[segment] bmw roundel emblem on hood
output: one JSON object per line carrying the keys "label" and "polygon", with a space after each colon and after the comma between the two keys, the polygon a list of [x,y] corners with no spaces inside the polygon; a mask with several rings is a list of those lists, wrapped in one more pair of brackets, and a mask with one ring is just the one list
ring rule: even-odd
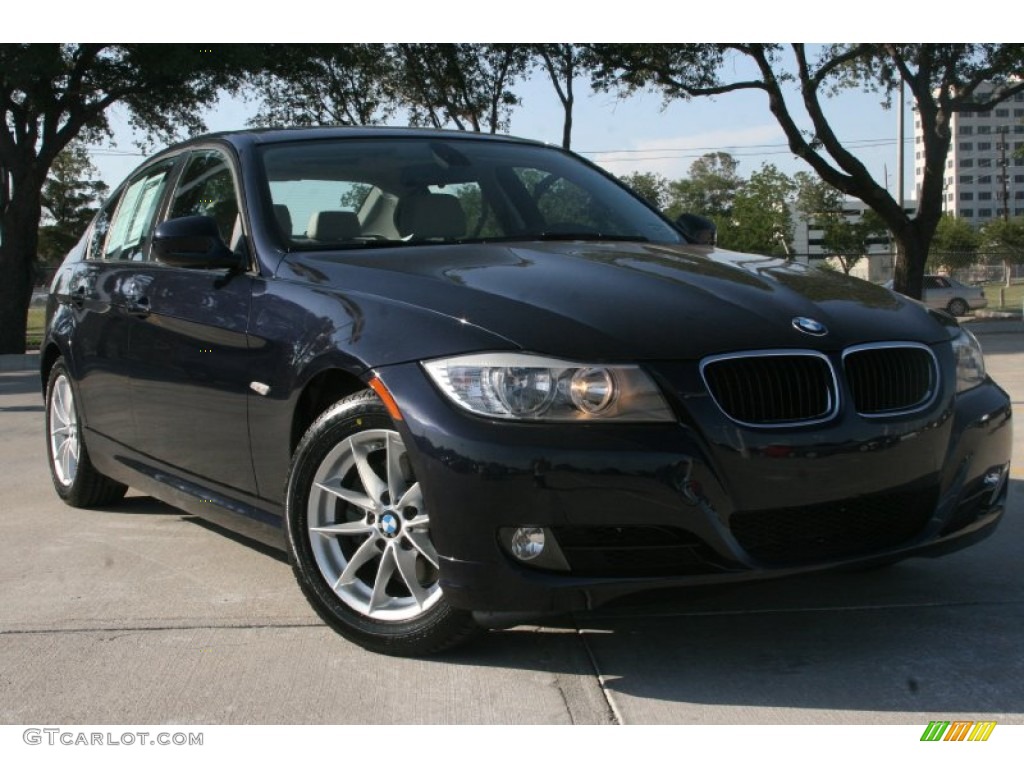
{"label": "bmw roundel emblem on hood", "polygon": [[804,333],[815,336],[823,336],[828,333],[828,329],[820,322],[810,318],[802,317],[795,317],[792,321],[793,327]]}

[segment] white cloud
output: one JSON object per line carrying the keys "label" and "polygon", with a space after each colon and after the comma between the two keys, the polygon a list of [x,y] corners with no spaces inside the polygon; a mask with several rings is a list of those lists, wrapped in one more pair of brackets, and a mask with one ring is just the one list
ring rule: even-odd
{"label": "white cloud", "polygon": [[792,157],[780,127],[773,122],[704,132],[686,136],[654,138],[635,141],[628,149],[611,152],[586,153],[590,159],[616,175],[628,174],[635,171],[660,173],[671,179],[686,177],[693,161],[703,155],[718,151],[730,153],[740,162],[739,173],[746,176],[766,162],[789,165]]}

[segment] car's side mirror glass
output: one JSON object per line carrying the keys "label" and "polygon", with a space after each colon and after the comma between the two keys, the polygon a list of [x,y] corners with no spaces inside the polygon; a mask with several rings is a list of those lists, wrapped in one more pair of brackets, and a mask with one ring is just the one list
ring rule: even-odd
{"label": "car's side mirror glass", "polygon": [[189,216],[167,220],[158,225],[154,234],[152,246],[153,253],[158,260],[171,266],[199,269],[233,269],[242,267],[243,260],[240,255],[232,251],[222,239],[215,219],[208,216]]}
{"label": "car's side mirror glass", "polygon": [[693,214],[685,213],[676,218],[675,225],[693,243],[704,245],[715,245],[717,238],[717,229],[713,221],[705,217]]}

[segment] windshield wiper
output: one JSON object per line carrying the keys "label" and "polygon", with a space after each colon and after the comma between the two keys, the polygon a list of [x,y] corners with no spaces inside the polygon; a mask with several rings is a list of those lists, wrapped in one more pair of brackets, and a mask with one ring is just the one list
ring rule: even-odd
{"label": "windshield wiper", "polygon": [[533,239],[548,241],[596,240],[597,241],[630,242],[649,242],[649,238],[638,235],[619,235],[602,233],[586,232],[543,232],[533,235]]}
{"label": "windshield wiper", "polygon": [[595,241],[618,242],[650,242],[649,238],[638,235],[619,235],[580,231],[582,232],[530,232],[504,236],[488,236],[476,238],[463,238],[456,241],[462,243],[484,243],[507,242],[540,241]]}

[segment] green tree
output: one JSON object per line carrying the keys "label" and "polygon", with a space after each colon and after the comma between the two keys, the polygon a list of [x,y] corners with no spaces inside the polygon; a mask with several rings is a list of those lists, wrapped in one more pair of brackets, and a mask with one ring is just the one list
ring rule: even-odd
{"label": "green tree", "polygon": [[[791,151],[808,164],[819,177],[843,193],[860,199],[878,214],[895,239],[896,251],[895,289],[919,298],[929,247],[942,215],[943,177],[951,136],[951,117],[958,111],[986,111],[1024,89],[1019,73],[1024,69],[1024,44],[832,44],[813,56],[804,44],[750,44],[605,44],[592,47],[601,62],[594,75],[595,85],[627,91],[655,87],[668,99],[714,96],[747,89],[765,93],[769,109],[786,135]],[[916,106],[916,118],[921,124],[923,170],[916,214],[910,215],[835,133],[822,102],[842,88],[874,88],[888,104],[899,94],[902,82]]]}
{"label": "green tree", "polygon": [[652,172],[634,172],[626,175],[618,176],[619,180],[628,186],[637,194],[661,212],[667,207],[669,200],[669,182],[667,178],[660,174]]}
{"label": "green tree", "polygon": [[76,138],[96,139],[108,131],[107,110],[116,103],[125,107],[133,124],[158,139],[169,140],[181,131],[196,132],[202,128],[201,108],[213,104],[224,89],[237,89],[245,76],[261,65],[267,46],[178,44],[4,44],[0,46],[0,109],[4,122],[0,135],[0,304],[0,354],[24,352],[26,319],[32,288],[42,212],[42,190],[55,159]]}
{"label": "green tree", "polygon": [[927,263],[928,269],[932,271],[944,270],[949,271],[965,268],[977,263],[982,239],[978,231],[966,220],[950,215],[943,215],[938,224],[931,245]]}
{"label": "green tree", "polygon": [[801,171],[795,176],[797,190],[795,207],[807,220],[812,227],[821,231],[821,251],[836,262],[846,275],[866,256],[873,240],[885,233],[885,226],[880,217],[870,209],[863,211],[859,217],[852,218],[841,192],[814,175]]}
{"label": "green tree", "polygon": [[1000,259],[1004,265],[1005,285],[1010,286],[1011,273],[1010,266],[1014,264],[1024,264],[1024,217],[1017,217],[1009,219],[993,219],[989,221],[982,227],[980,235],[983,247],[996,258]]}
{"label": "green tree", "polygon": [[507,129],[512,109],[521,102],[512,87],[530,68],[531,52],[529,46],[516,44],[410,44],[400,43],[389,48],[396,61],[396,91],[400,103],[407,110],[411,124],[440,128],[453,126],[460,130],[495,133]]}
{"label": "green tree", "polygon": [[534,45],[534,51],[555,90],[563,110],[562,148],[570,149],[573,124],[574,92],[574,83],[577,77],[591,65],[587,49],[581,45],[569,43],[550,43]]}
{"label": "green tree", "polygon": [[703,155],[691,164],[688,177],[670,182],[667,214],[673,218],[683,213],[697,214],[712,219],[721,232],[723,227],[727,228],[732,217],[732,210],[736,195],[744,181],[737,172],[739,163],[729,153],[715,152]]}
{"label": "green tree", "polygon": [[44,222],[39,232],[38,258],[41,263],[51,266],[57,265],[81,237],[109,188],[105,183],[95,178],[97,170],[92,163],[84,146],[78,142],[73,142],[54,159],[47,181],[42,189],[41,200],[44,213]]}
{"label": "green tree", "polygon": [[254,79],[251,89],[260,99],[261,108],[249,122],[253,126],[331,125],[370,125],[383,122],[395,115],[398,105],[396,60],[385,44],[316,44],[296,46],[277,46],[267,69]]}
{"label": "green tree", "polygon": [[764,164],[761,169],[752,173],[749,179],[738,190],[734,198],[731,222],[726,231],[719,233],[719,244],[723,247],[750,253],[787,256],[791,253],[793,227],[790,203],[796,188],[794,181],[772,164]]}

